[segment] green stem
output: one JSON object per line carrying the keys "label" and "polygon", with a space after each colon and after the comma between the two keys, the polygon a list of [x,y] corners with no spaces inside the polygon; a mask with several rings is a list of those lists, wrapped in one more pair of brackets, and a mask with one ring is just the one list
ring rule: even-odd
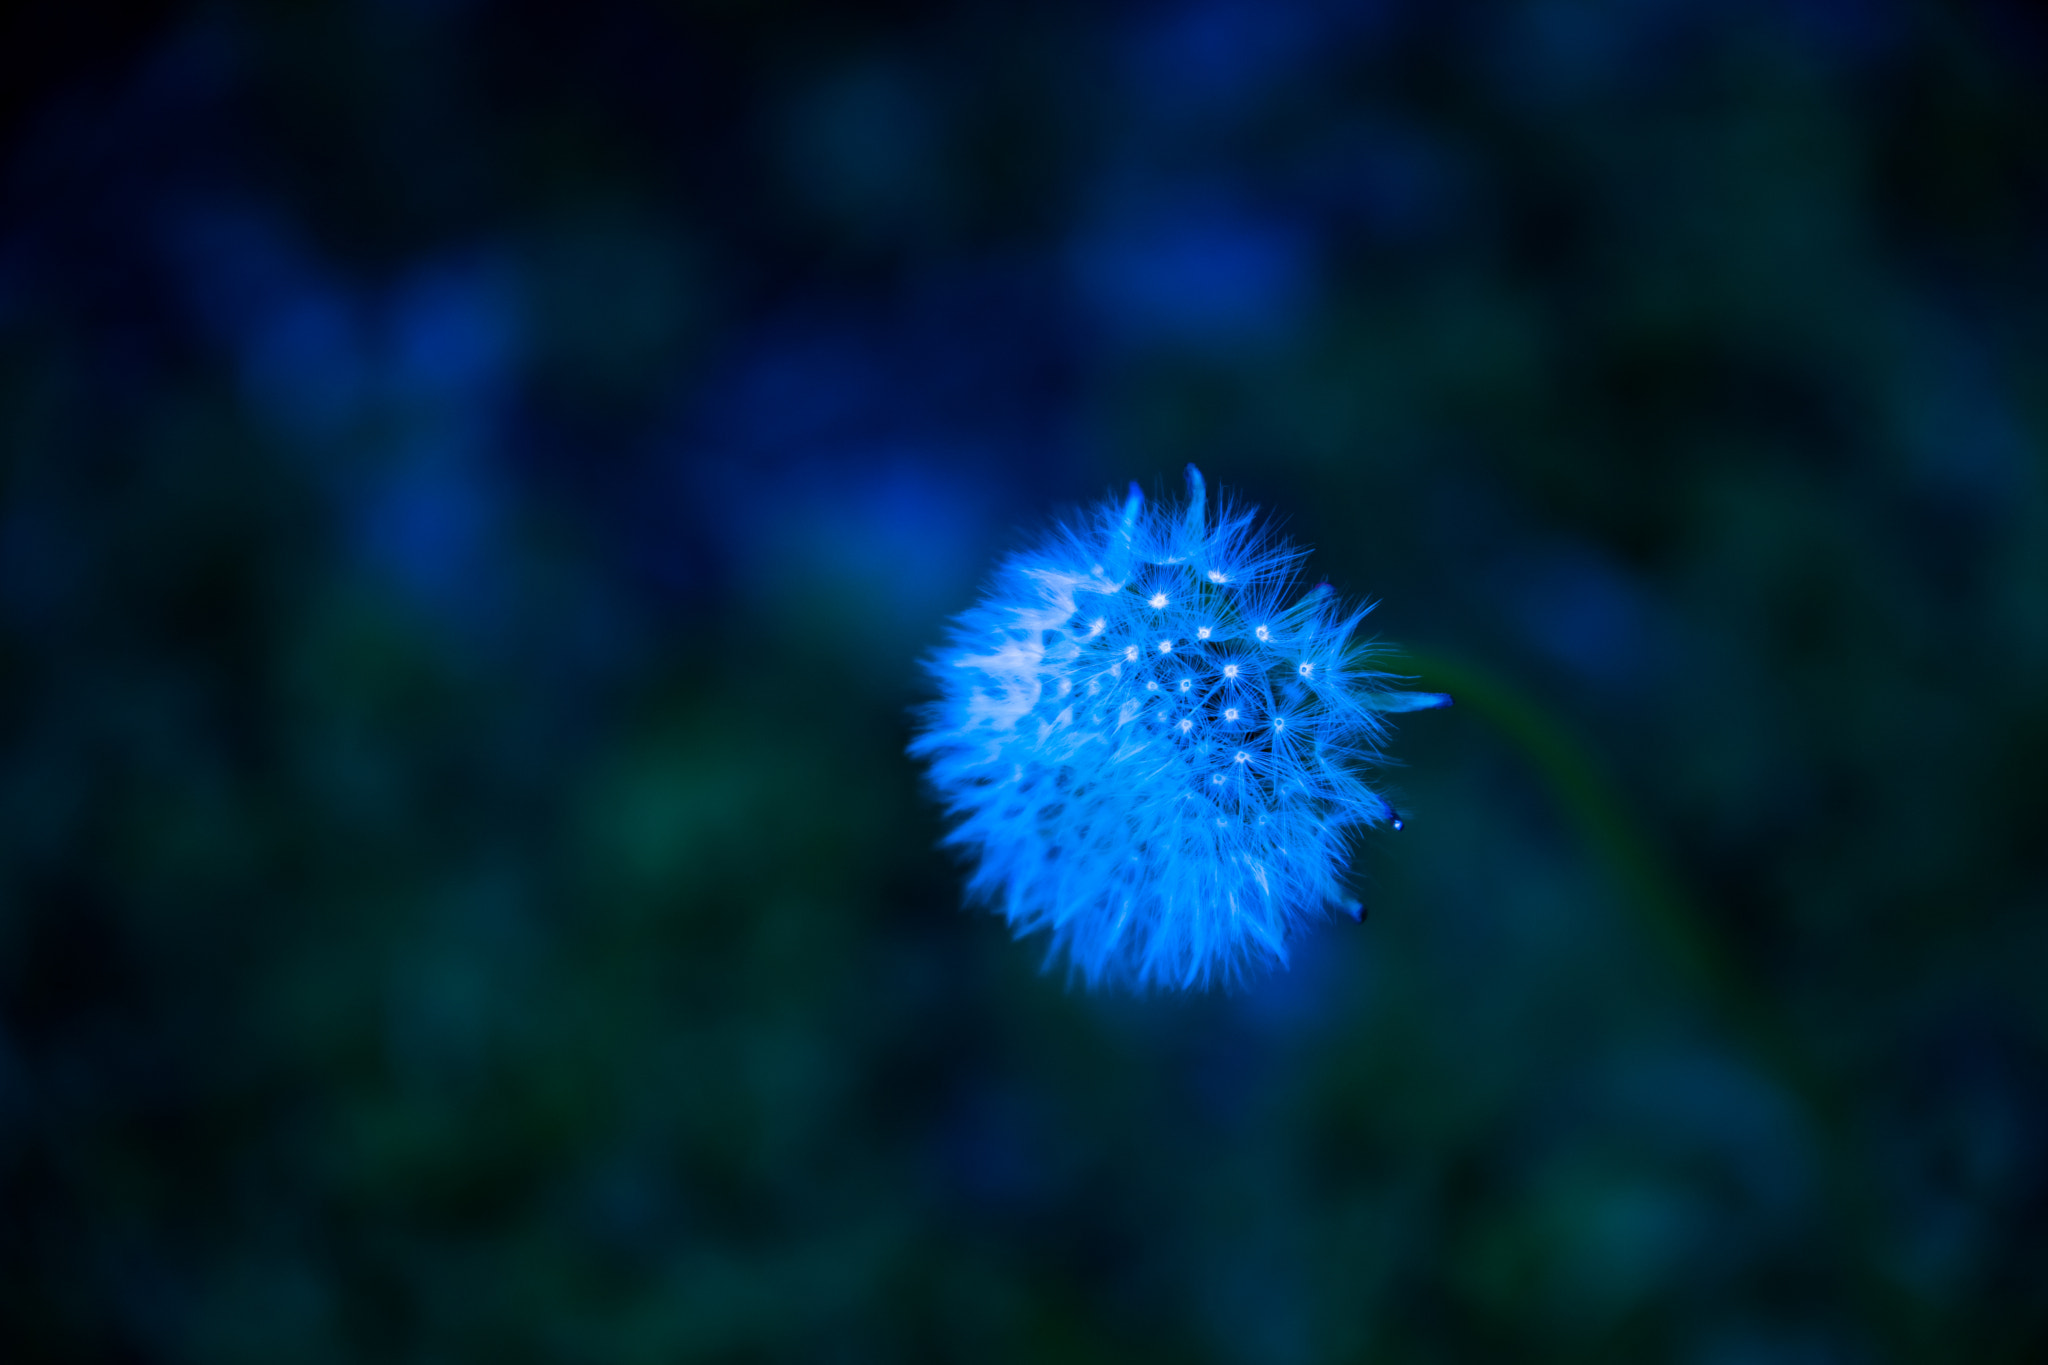
{"label": "green stem", "polygon": [[1854,1174],[1859,1165],[1848,1110],[1828,1077],[1812,1064],[1766,988],[1747,972],[1708,913],[1672,869],[1647,829],[1631,812],[1612,779],[1563,724],[1514,687],[1477,666],[1428,652],[1400,651],[1391,656],[1390,666],[1454,697],[1456,705],[1489,723],[1528,760],[1555,796],[1562,813],[1585,841],[1597,862],[1613,875],[1628,911],[1725,1028],[1735,1035],[1803,1107],[1821,1149],[1824,1181],[1853,1296],[1904,1359],[1931,1358],[1925,1325],[1916,1321],[1908,1296],[1877,1264],[1874,1231],[1878,1219]]}

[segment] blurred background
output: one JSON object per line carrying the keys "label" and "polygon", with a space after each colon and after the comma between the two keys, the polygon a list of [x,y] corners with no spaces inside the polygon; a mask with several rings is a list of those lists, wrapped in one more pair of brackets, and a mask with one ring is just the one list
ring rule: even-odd
{"label": "blurred background", "polygon": [[[13,1362],[1665,1361],[1733,1365],[2048,1359],[2048,21],[2021,3],[1890,0],[1221,0],[118,3],[11,8],[0,48],[0,1353]],[[1333,921],[1256,989],[1193,999],[1088,996],[960,897],[938,814],[903,753],[925,652],[998,555],[1057,513],[1137,481],[1172,495],[1188,462],[1278,518],[1455,710],[1404,718],[1386,779],[1409,824],[1360,841],[1365,926]]]}

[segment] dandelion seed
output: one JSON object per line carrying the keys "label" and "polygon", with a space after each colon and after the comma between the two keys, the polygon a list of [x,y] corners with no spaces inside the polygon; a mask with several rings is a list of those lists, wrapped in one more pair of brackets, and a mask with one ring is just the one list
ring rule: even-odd
{"label": "dandelion seed", "polygon": [[[1395,690],[1353,634],[1365,611],[1344,611],[1326,584],[1295,595],[1296,550],[1261,530],[1251,509],[1209,507],[1201,475],[1190,467],[1188,502],[1151,512],[1136,489],[1001,566],[981,602],[953,621],[949,647],[930,664],[941,694],[925,711],[911,746],[955,820],[947,841],[971,854],[970,894],[1003,914],[1019,935],[1047,930],[1050,949],[1090,984],[1199,989],[1285,960],[1288,936],[1327,908],[1363,913],[1341,884],[1357,829],[1403,822],[1363,778],[1385,735],[1385,714],[1447,704],[1448,697]],[[1287,708],[1264,730],[1244,728],[1241,708],[1150,704],[1139,699],[1168,689],[1141,669],[1135,638],[1156,640],[1156,656],[1195,656],[1173,690],[1188,695],[1196,677],[1227,679],[1236,697],[1260,696],[1266,708]],[[1207,621],[1187,638],[1167,610],[1193,592]],[[1316,661],[1228,646],[1248,634],[1269,646],[1277,636]],[[1065,700],[1078,686],[1101,702],[1084,718]]]}

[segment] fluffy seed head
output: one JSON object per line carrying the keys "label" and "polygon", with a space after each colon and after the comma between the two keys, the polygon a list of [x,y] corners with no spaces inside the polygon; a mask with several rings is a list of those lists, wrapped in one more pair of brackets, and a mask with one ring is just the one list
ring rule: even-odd
{"label": "fluffy seed head", "polygon": [[1363,778],[1385,735],[1384,714],[1448,704],[1444,695],[1394,690],[1353,633],[1369,608],[1345,608],[1325,583],[1299,593],[1295,573],[1303,553],[1258,527],[1255,509],[1224,505],[1211,517],[1200,473],[1190,466],[1188,503],[1149,511],[1135,483],[1123,504],[1105,503],[1000,566],[980,603],[959,616],[930,667],[940,687],[911,745],[955,820],[947,841],[971,854],[969,893],[1002,913],[1020,936],[1042,929],[1089,984],[1199,989],[1287,959],[1287,938],[1300,923],[1333,907],[1359,913],[1340,885],[1354,831],[1400,820]]}

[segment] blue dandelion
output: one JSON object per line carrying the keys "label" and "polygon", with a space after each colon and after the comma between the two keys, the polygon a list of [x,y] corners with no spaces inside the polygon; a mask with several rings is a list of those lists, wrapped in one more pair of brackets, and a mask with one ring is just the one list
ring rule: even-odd
{"label": "blue dandelion", "polygon": [[1370,607],[1345,607],[1326,583],[1299,590],[1301,551],[1261,528],[1254,509],[1223,504],[1211,517],[1201,474],[1190,466],[1186,506],[1150,511],[1135,483],[1124,504],[1106,503],[1000,566],[980,603],[959,616],[929,667],[940,685],[911,745],[955,821],[946,842],[967,851],[973,866],[967,893],[1003,914],[1019,936],[1049,930],[1051,962],[1061,955],[1090,984],[1196,989],[1286,961],[1290,933],[1331,908],[1361,914],[1341,885],[1355,831],[1402,821],[1362,775],[1379,757],[1388,714],[1444,706],[1447,695],[1399,690],[1394,677],[1371,668],[1372,646],[1352,636]]}

